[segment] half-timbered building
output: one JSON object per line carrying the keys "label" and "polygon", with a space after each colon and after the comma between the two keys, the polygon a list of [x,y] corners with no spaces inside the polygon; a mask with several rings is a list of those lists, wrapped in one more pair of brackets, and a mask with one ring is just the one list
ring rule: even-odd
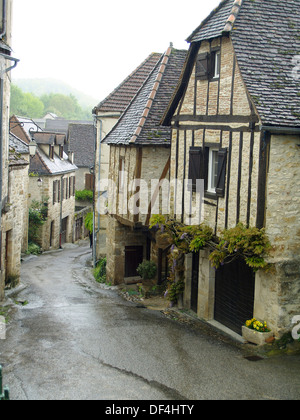
{"label": "half-timbered building", "polygon": [[[188,39],[190,47],[186,64],[175,93],[165,113],[163,124],[172,126],[171,178],[192,180],[190,189],[194,189],[198,178],[204,180],[204,203],[201,220],[211,226],[216,234],[227,228],[233,228],[240,222],[248,226],[265,227],[273,248],[271,260],[275,265],[276,273],[268,274],[260,270],[256,274],[241,261],[224,266],[216,272],[211,266],[206,251],[186,257],[186,275],[185,304],[194,310],[203,319],[221,323],[240,334],[242,324],[253,316],[268,321],[275,333],[279,334],[290,328],[293,316],[300,313],[300,192],[300,73],[299,69],[300,37],[299,1],[293,0],[283,3],[278,0],[263,1],[253,0],[224,0],[192,34]],[[172,215],[184,223],[189,213],[184,194],[190,194],[189,188],[183,188],[172,196]]]}
{"label": "half-timbered building", "polygon": [[165,179],[169,180],[171,128],[160,126],[160,121],[177,85],[186,56],[187,51],[176,50],[171,46],[159,59],[142,86],[114,127],[103,141],[110,146],[110,153],[108,197],[107,248],[107,279],[114,284],[121,284],[137,276],[137,267],[142,261],[151,259],[158,262],[158,281],[162,280],[163,275],[166,271],[167,260],[164,248],[156,248],[149,230],[150,218],[160,201],[160,185]]}

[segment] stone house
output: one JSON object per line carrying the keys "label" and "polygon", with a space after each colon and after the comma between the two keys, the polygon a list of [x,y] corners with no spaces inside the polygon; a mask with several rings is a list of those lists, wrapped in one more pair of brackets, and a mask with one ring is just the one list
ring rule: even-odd
{"label": "stone house", "polygon": [[26,197],[26,187],[24,181],[25,174],[28,172],[28,165],[25,160],[18,157],[9,145],[9,117],[10,95],[11,71],[17,65],[18,60],[12,56],[11,43],[11,30],[12,0],[1,1],[0,14],[0,120],[0,225],[0,302],[4,297],[4,292],[6,284],[14,285],[18,280],[20,273],[21,250],[24,215],[24,197]]}
{"label": "stone house", "polygon": [[19,282],[21,266],[21,253],[27,250],[27,244],[26,237],[28,233],[28,180],[29,158],[29,151],[27,146],[18,139],[10,135],[9,152],[9,170],[8,177],[7,194],[2,202],[2,241],[3,275],[5,288],[11,288],[16,286]]}
{"label": "stone house", "polygon": [[28,144],[33,140],[37,145],[36,155],[30,158],[28,202],[29,208],[33,201],[45,204],[48,208],[47,215],[47,219],[40,232],[39,244],[44,251],[51,249],[56,249],[60,247],[65,243],[73,242],[75,235],[75,225],[74,221],[75,209],[75,175],[77,168],[74,162],[74,154],[71,152],[67,155],[64,150],[68,148],[66,135],[62,133],[43,132],[32,120],[14,116],[10,120],[10,124],[11,132],[20,138],[24,143]]}
{"label": "stone house", "polygon": [[[246,225],[260,228],[265,227],[273,249],[270,261],[275,264],[275,275],[259,270],[256,274],[242,262],[229,264],[216,271],[211,267],[206,250],[186,257],[185,295],[184,300],[186,306],[193,309],[203,320],[218,322],[241,334],[241,326],[248,319],[254,317],[267,321],[277,336],[291,328],[293,316],[300,314],[300,190],[300,81],[299,77],[300,27],[299,2],[295,0],[283,3],[278,0],[263,1],[253,0],[224,0],[201,24],[188,39],[190,47],[186,64],[175,94],[164,115],[163,124],[172,127],[171,178],[188,179],[204,179],[204,206],[202,215],[205,223],[209,224],[217,234],[226,228],[234,227],[240,222]],[[178,197],[172,197],[172,215],[185,223],[189,209],[183,208],[182,190]]]}
{"label": "stone house", "polygon": [[102,141],[112,129],[137,93],[161,57],[160,53],[152,53],[115,89],[93,109],[93,113],[95,121],[96,131],[96,151],[94,168],[95,184],[95,190],[96,194],[95,199],[95,247],[94,251],[97,259],[106,254],[106,233],[107,219],[105,215],[100,215],[100,211],[96,203],[107,197],[107,182],[109,171],[109,146]]}
{"label": "stone house", "polygon": [[110,153],[108,201],[107,240],[107,279],[114,284],[119,284],[135,280],[137,267],[144,259],[157,261],[158,267],[158,281],[161,281],[166,269],[167,250],[157,247],[149,229],[149,221],[154,208],[159,207],[162,199],[161,190],[161,183],[165,180],[169,180],[171,131],[169,127],[161,127],[160,122],[166,107],[172,96],[175,87],[179,79],[186,56],[186,51],[181,51],[170,47],[161,57],[141,88],[115,126],[105,138],[104,143],[109,145]]}

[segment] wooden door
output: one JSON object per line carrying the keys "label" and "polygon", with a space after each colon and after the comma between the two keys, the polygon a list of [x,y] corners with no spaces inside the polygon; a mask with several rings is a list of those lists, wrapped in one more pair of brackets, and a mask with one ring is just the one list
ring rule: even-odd
{"label": "wooden door", "polygon": [[62,220],[62,228],[61,239],[61,243],[64,244],[67,242],[67,229],[68,221],[68,217],[67,217],[63,219]]}
{"label": "wooden door", "polygon": [[143,246],[129,246],[125,248],[125,277],[134,277],[138,276],[137,269],[139,265],[143,262]]}
{"label": "wooden door", "polygon": [[215,298],[215,319],[232,330],[240,334],[242,333],[242,327],[246,320],[253,318],[255,285],[255,275],[252,269],[241,259],[240,259],[228,264],[226,264],[218,269],[216,273]]}

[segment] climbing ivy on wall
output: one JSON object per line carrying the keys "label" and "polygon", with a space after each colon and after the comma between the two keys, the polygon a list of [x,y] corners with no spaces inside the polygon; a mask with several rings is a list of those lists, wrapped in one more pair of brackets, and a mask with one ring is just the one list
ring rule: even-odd
{"label": "climbing ivy on wall", "polygon": [[168,289],[166,293],[173,302],[176,302],[179,294],[184,290],[184,256],[189,253],[207,249],[210,251],[209,259],[213,267],[217,269],[222,265],[227,264],[238,258],[243,258],[248,266],[249,266],[255,271],[262,269],[266,270],[271,267],[266,261],[272,247],[267,236],[264,229],[260,229],[246,226],[240,223],[236,227],[224,230],[219,237],[215,235],[212,229],[208,226],[204,224],[196,226],[188,226],[173,219],[167,219],[161,215],[153,215],[150,221],[150,228],[156,228],[169,242],[172,246],[169,258],[170,270]]}

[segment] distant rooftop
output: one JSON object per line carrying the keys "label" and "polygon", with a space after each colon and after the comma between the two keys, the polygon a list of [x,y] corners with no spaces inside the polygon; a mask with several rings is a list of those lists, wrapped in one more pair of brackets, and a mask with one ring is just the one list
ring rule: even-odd
{"label": "distant rooftop", "polygon": [[124,112],[125,110],[151,73],[163,55],[159,53],[151,53],[145,61],[124,80],[120,85],[101,102],[94,108],[94,113],[101,112]]}

